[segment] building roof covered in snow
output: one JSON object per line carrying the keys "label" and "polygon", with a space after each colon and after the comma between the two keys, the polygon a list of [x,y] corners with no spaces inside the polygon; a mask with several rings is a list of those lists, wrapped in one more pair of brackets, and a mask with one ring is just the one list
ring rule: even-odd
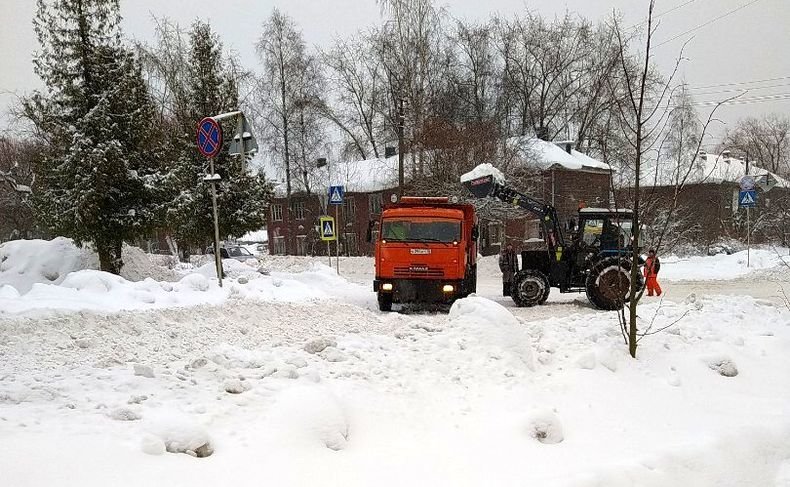
{"label": "building roof covered in snow", "polygon": [[508,147],[516,152],[517,156],[528,166],[533,166],[543,170],[555,168],[561,168],[571,170],[583,170],[610,171],[611,167],[607,164],[597,160],[572,148],[574,142],[551,142],[532,137],[522,136],[508,139]]}
{"label": "building roof covered in snow", "polygon": [[[365,160],[336,162],[329,161],[329,165],[314,171],[308,176],[311,187],[313,193],[323,194],[329,185],[342,185],[346,193],[376,192],[396,187],[398,183],[398,156],[384,158],[374,158]],[[286,194],[286,182],[278,181],[275,186],[275,195],[283,198]],[[301,190],[304,186],[303,182],[292,179],[292,191]]]}
{"label": "building roof covered in snow", "polygon": [[[318,170],[313,171],[308,177],[312,193],[323,194],[329,185],[343,185],[346,193],[377,192],[397,187],[398,181],[398,155],[392,157],[340,162],[332,162]],[[610,171],[610,166],[571,148],[572,142],[562,142],[554,143],[531,137],[511,137],[507,142],[509,150],[513,152],[523,166],[543,170],[558,168],[582,171]],[[275,195],[283,198],[286,193],[286,185],[284,181],[278,181],[275,186]],[[292,192],[300,191],[304,186],[303,181],[294,179],[292,181]],[[407,179],[410,172],[411,156],[405,153],[404,162]]]}
{"label": "building roof covered in snow", "polygon": [[[685,179],[685,184],[728,183],[737,184],[746,173],[746,165],[744,160],[730,156],[726,151],[720,154],[701,152],[697,157],[691,170],[686,178],[686,169],[682,168],[678,169],[675,164],[667,164],[665,168],[661,169],[656,173],[654,163],[643,171],[642,186],[676,186]],[[769,174],[775,178],[777,182],[776,186],[790,189],[790,182],[777,175],[759,167],[759,163],[749,162],[749,175],[757,177]]]}

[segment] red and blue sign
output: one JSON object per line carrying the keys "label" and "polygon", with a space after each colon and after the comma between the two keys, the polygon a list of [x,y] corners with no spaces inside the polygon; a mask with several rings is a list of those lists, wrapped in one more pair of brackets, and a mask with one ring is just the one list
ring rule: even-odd
{"label": "red and blue sign", "polygon": [[216,120],[210,117],[206,117],[199,122],[197,130],[197,145],[200,152],[207,157],[215,157],[221,151],[222,147],[223,137],[221,128]]}

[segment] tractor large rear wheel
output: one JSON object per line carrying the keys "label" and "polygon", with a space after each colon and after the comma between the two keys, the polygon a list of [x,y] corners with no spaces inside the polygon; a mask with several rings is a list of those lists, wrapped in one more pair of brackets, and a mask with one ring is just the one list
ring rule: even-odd
{"label": "tractor large rear wheel", "polygon": [[[622,308],[628,301],[630,297],[631,281],[631,264],[629,260],[617,257],[608,257],[595,264],[588,275],[586,283],[586,294],[589,300],[596,308],[604,310],[616,310]],[[636,284],[637,292],[641,290],[643,283],[639,274]]]}
{"label": "tractor large rear wheel", "polygon": [[529,307],[542,304],[547,300],[550,292],[550,284],[546,275],[539,271],[535,270],[524,270],[517,273],[514,277],[511,293],[512,299],[518,307]]}

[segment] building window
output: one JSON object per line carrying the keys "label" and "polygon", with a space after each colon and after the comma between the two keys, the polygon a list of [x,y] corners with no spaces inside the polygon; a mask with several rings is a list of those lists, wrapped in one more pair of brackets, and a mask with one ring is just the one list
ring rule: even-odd
{"label": "building window", "polygon": [[383,197],[382,193],[375,193],[369,195],[369,213],[372,215],[376,215],[380,214],[382,209],[383,203]]}
{"label": "building window", "polygon": [[283,219],[283,212],[282,205],[278,204],[271,206],[271,213],[272,221],[282,221]]}
{"label": "building window", "polygon": [[346,196],[343,203],[343,217],[346,224],[352,223],[355,219],[356,213],[355,201],[353,197]]}
{"label": "building window", "polygon": [[344,239],[345,243],[344,248],[344,253],[348,256],[353,256],[358,255],[358,244],[357,237],[356,233],[349,233],[344,233]]}
{"label": "building window", "polygon": [[292,215],[295,220],[305,220],[305,210],[303,201],[293,201],[292,204]]}
{"label": "building window", "polygon": [[502,222],[492,222],[488,224],[489,245],[494,245],[501,244],[502,242],[504,230]]}
{"label": "building window", "polygon": [[296,238],[296,255],[302,256],[307,255],[306,239],[306,235],[298,235]]}
{"label": "building window", "polygon": [[285,237],[283,236],[279,236],[274,238],[274,255],[286,255],[286,250]]}

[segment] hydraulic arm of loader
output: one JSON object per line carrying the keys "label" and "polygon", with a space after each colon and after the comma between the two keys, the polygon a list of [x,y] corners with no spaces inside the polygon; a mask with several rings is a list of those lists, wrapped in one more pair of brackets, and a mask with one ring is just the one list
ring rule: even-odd
{"label": "hydraulic arm of loader", "polygon": [[548,247],[551,251],[555,251],[559,247],[564,249],[564,240],[563,235],[559,227],[556,209],[551,205],[546,204],[534,198],[501,184],[495,180],[493,175],[487,175],[463,182],[463,184],[475,198],[481,198],[492,197],[526,210],[531,212],[539,217]]}

